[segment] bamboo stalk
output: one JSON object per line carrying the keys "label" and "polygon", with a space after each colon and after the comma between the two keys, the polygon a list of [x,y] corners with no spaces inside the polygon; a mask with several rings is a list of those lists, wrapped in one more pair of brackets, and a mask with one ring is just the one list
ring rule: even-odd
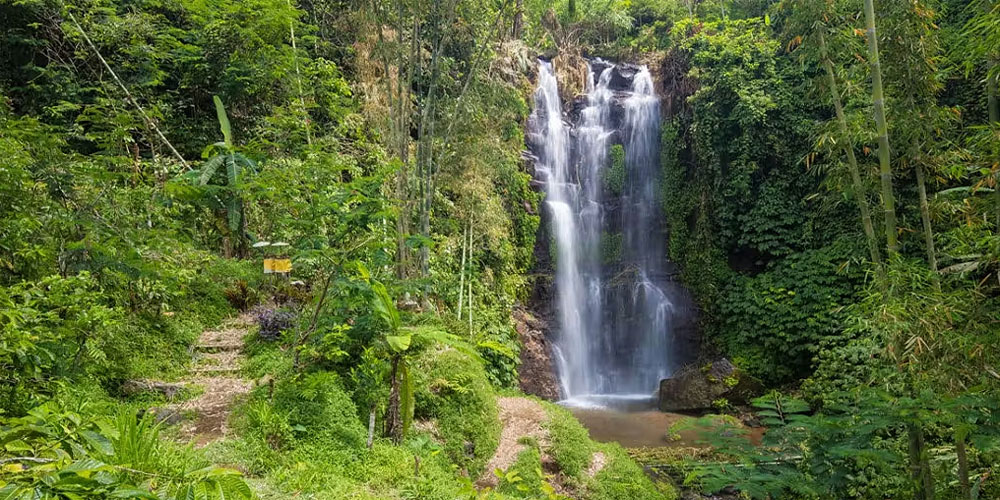
{"label": "bamboo stalk", "polygon": [[471,268],[472,266],[472,258],[473,246],[472,248],[473,237],[472,222],[470,217],[469,232],[469,262],[470,266],[468,284],[468,313],[469,333],[471,336],[473,329],[473,284]]}
{"label": "bamboo stalk", "polygon": [[460,321],[462,317],[462,312],[465,275],[466,259],[466,253],[467,249],[466,240],[469,229],[467,226],[463,231],[462,240],[462,253],[460,269],[460,278],[459,293],[457,309],[457,316]]}
{"label": "bamboo stalk", "polygon": [[180,162],[185,169],[193,170],[183,157],[174,147],[134,98],[131,93],[107,62],[75,17],[71,12],[67,12],[70,19],[83,37],[86,43],[91,49],[104,67],[111,75],[115,81],[125,94],[127,99],[139,112],[144,120],[156,133],[160,139]]}
{"label": "bamboo stalk", "polygon": [[823,65],[826,70],[829,86],[840,131],[842,136],[843,148],[848,160],[849,170],[855,192],[855,199],[861,218],[869,249],[870,256],[883,287],[885,286],[885,270],[882,264],[882,259],[868,205],[865,188],[849,134],[847,123],[839,93],[836,77],[828,52],[824,34],[820,31],[819,40]]}
{"label": "bamboo stalk", "polygon": [[[293,61],[297,84],[300,103],[304,117],[304,126],[306,134],[307,143],[310,147],[312,145],[310,125],[309,122],[309,115],[304,96],[302,87],[300,70],[299,66],[295,32],[294,27],[295,19],[291,19],[289,24],[290,26],[290,33],[291,45],[293,49]],[[292,7],[291,0],[288,0],[288,6]]]}
{"label": "bamboo stalk", "polygon": [[918,189],[921,216],[925,241],[925,245],[929,267],[933,273],[933,284],[936,290],[940,293],[940,279],[936,257],[936,252],[929,212],[923,168],[918,158],[915,162],[915,166]]}
{"label": "bamboo stalk", "polygon": [[368,449],[372,449],[374,438],[374,432],[376,417],[376,406],[373,402],[370,412],[369,416],[368,431],[368,436],[366,446]]}
{"label": "bamboo stalk", "polygon": [[872,93],[879,147],[878,154],[880,169],[880,179],[884,221],[888,253],[890,258],[898,254],[898,243],[895,204],[892,186],[892,174],[890,164],[890,151],[885,108],[885,104],[875,20],[874,0],[864,0],[864,9],[868,42],[868,47],[872,78]]}

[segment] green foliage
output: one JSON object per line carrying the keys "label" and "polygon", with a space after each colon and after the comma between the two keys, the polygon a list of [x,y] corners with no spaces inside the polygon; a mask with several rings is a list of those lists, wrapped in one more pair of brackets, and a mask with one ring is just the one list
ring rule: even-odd
{"label": "green foliage", "polygon": [[[218,227],[223,235],[224,254],[228,257],[235,251],[236,256],[246,257],[249,250],[249,238],[243,197],[245,169],[252,174],[258,166],[255,162],[238,151],[233,143],[231,126],[222,102],[218,96],[213,96],[217,116],[224,141],[215,143],[206,147],[202,154],[206,160],[200,169],[187,172],[179,182],[189,181],[191,185],[173,184],[170,191],[175,197],[203,205],[222,216]],[[220,149],[220,153],[210,158],[209,154],[216,149]]]}
{"label": "green foliage", "polygon": [[587,430],[576,420],[568,410],[555,405],[547,404],[546,408],[547,418],[545,426],[549,434],[550,445],[547,451],[563,473],[571,477],[580,479],[584,471],[590,463],[594,449]]}
{"label": "green foliage", "polygon": [[494,472],[500,480],[496,490],[506,495],[516,498],[537,498],[547,484],[542,470],[541,455],[536,445],[525,449],[519,453],[514,464],[505,471],[498,470]]}
{"label": "green foliage", "polygon": [[297,378],[280,381],[275,385],[274,410],[285,415],[288,423],[298,435],[305,435],[334,443],[339,443],[348,448],[356,448],[362,446],[365,439],[366,431],[359,418],[358,412],[350,398],[341,388],[337,375],[329,372],[316,372]]}
{"label": "green foliage", "polygon": [[[489,308],[476,311],[478,322],[481,326],[474,332],[472,339],[478,355],[483,361],[487,376],[494,387],[501,388],[517,387],[518,378],[518,366],[521,360],[519,355],[521,347],[519,336],[513,325],[509,310],[504,308],[498,304]],[[456,324],[450,327],[450,331],[465,332],[467,325]]]}
{"label": "green foliage", "polygon": [[481,363],[474,358],[453,348],[433,348],[421,353],[413,362],[410,373],[414,376],[415,399],[415,417],[419,419],[434,419],[442,437],[444,451],[453,462],[467,469],[472,476],[477,476],[493,453],[498,443],[500,432],[500,425],[494,393]]}
{"label": "green foliage", "polygon": [[619,144],[615,144],[611,146],[609,157],[610,157],[610,166],[604,171],[603,180],[606,189],[616,196],[620,196],[623,191],[626,179],[625,162],[625,151],[623,145]]}
{"label": "green foliage", "polygon": [[596,500],[673,500],[677,498],[677,493],[670,484],[654,484],[642,469],[626,454],[624,449],[615,444],[601,445],[601,452],[605,454],[606,465],[596,475],[588,487],[586,498]]}
{"label": "green foliage", "polygon": [[804,377],[810,373],[813,360],[823,343],[840,336],[844,325],[844,307],[853,302],[856,288],[862,277],[851,260],[856,250],[853,242],[840,241],[827,247],[797,253],[770,265],[767,271],[753,276],[736,276],[723,288],[718,306],[722,320],[718,342],[754,376],[772,385]]}
{"label": "green foliage", "polygon": [[236,471],[213,467],[192,456],[189,451],[178,450],[158,439],[158,427],[147,417],[138,421],[133,414],[119,414],[113,422],[81,416],[77,413],[64,411],[51,404],[35,408],[23,417],[0,421],[0,456],[5,474],[0,479],[0,494],[7,498],[87,498],[204,499],[208,500],[230,498],[250,500],[254,494]]}
{"label": "green foliage", "polygon": [[[754,403],[768,428],[761,446],[752,446],[737,428],[727,431],[714,427],[704,435],[717,451],[741,466],[733,468],[726,463],[700,463],[687,479],[700,484],[709,492],[733,485],[753,499],[787,495],[794,497],[827,499],[842,498],[871,498],[875,496],[906,496],[911,485],[904,479],[909,473],[906,458],[905,423],[917,417],[927,425],[948,422],[959,415],[983,424],[982,415],[991,413],[996,402],[977,393],[944,402],[928,392],[912,398],[898,398],[877,390],[842,395],[841,403],[826,406],[822,412],[811,414],[805,402],[775,393],[756,399]],[[996,450],[995,431],[987,426],[979,427],[978,443],[984,450]],[[951,461],[949,444],[931,451],[936,461]],[[949,467],[938,472],[949,475],[953,469]],[[938,408],[935,412],[925,411],[931,407]],[[972,475],[978,475],[974,464]]]}
{"label": "green foliage", "polygon": [[122,320],[120,313],[100,302],[99,287],[88,273],[65,279],[54,276],[37,283],[27,283],[0,290],[0,306],[5,310],[0,347],[0,363],[6,375],[3,384],[3,403],[0,410],[17,412],[38,403],[37,398],[49,397],[61,382],[71,374],[86,369],[84,362],[93,360],[97,370],[110,368],[104,347],[108,344]]}
{"label": "green foliage", "polygon": [[624,233],[602,233],[602,237],[600,243],[601,261],[605,264],[610,264],[621,261],[623,246]]}
{"label": "green foliage", "polygon": [[[694,253],[710,251],[698,244],[697,233],[709,230],[711,247],[727,250],[745,249],[766,258],[782,256],[802,247],[808,226],[801,201],[816,186],[816,180],[805,175],[798,161],[806,152],[802,146],[808,136],[809,109],[802,106],[802,90],[794,83],[802,78],[802,68],[776,56],[778,46],[758,20],[707,25],[696,31],[684,22],[674,27],[674,36],[680,39],[670,57],[691,68],[687,76],[696,87],[688,99],[693,111],[680,122],[664,126],[664,166],[666,178],[674,182],[667,183],[668,216],[674,221],[694,222],[693,234],[683,232],[671,236],[671,248],[675,256],[685,260],[694,258]],[[677,126],[689,127],[690,136],[680,135]],[[693,159],[701,168],[694,171],[684,158]]]}

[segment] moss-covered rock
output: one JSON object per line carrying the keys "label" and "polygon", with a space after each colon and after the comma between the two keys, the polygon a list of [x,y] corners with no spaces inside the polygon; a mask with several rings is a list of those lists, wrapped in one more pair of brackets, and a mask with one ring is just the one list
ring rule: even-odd
{"label": "moss-covered rock", "polygon": [[569,411],[562,407],[550,403],[546,408],[548,415],[548,420],[545,425],[549,438],[549,446],[545,451],[555,462],[563,473],[572,478],[579,479],[589,464],[594,450],[594,443],[590,440],[588,431],[573,416]]}
{"label": "moss-covered rock", "polygon": [[659,392],[659,406],[662,411],[679,411],[698,410],[712,408],[717,400],[724,398],[730,403],[744,403],[761,390],[760,382],[739,369],[726,359],[721,359],[704,365],[688,365],[680,370],[670,378],[661,381]]}
{"label": "moss-covered rock", "polygon": [[494,393],[481,362],[466,354],[451,348],[439,348],[423,352],[414,361],[410,371],[414,378],[415,417],[419,419],[435,420],[442,439],[445,452],[454,463],[466,469],[471,477],[478,477],[487,461],[497,448],[501,428]]}
{"label": "moss-covered rock", "polygon": [[605,456],[606,464],[593,478],[589,483],[585,497],[589,500],[673,500],[677,498],[676,490],[670,485],[665,483],[656,484],[647,476],[639,465],[631,459],[621,447],[615,444],[600,445],[601,451]]}

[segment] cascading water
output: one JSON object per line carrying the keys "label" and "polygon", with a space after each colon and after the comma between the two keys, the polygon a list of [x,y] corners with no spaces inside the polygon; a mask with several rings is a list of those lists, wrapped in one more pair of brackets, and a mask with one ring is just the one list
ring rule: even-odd
{"label": "cascading water", "polygon": [[[536,172],[546,189],[545,206],[555,250],[555,308],[558,330],[553,347],[563,396],[572,405],[605,405],[621,399],[650,399],[660,379],[669,376],[677,359],[672,327],[684,309],[675,307],[676,286],[669,275],[665,258],[665,238],[658,199],[659,101],[648,69],[617,66],[598,59],[590,62],[585,99],[576,101],[575,120],[565,121],[556,78],[550,62],[540,61],[534,111],[529,125],[536,161]],[[620,193],[609,193],[605,180],[610,163],[609,150],[615,143],[624,145],[626,176]]]}
{"label": "cascading water", "polygon": [[563,121],[557,81],[549,62],[541,62],[538,89],[536,93],[536,108],[533,119],[541,137],[536,171],[544,177],[547,188],[546,206],[550,212],[557,248],[557,275],[558,291],[556,299],[561,336],[556,357],[558,361],[563,394],[572,394],[584,391],[591,385],[592,372],[580,368],[591,363],[590,340],[599,335],[601,313],[600,282],[600,268],[594,252],[594,239],[600,235],[600,218],[599,189],[586,179],[581,179],[571,173],[570,148],[570,130]]}

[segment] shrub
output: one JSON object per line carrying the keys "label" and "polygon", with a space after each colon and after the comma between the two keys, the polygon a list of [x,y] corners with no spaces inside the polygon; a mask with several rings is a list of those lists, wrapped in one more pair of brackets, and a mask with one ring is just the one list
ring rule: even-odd
{"label": "shrub", "polygon": [[255,309],[255,315],[259,328],[258,335],[262,340],[269,341],[274,341],[279,339],[282,332],[291,329],[296,318],[296,314],[291,310],[280,308],[259,307]]}
{"label": "shrub", "polygon": [[451,348],[430,349],[422,353],[414,360],[411,370],[414,378],[416,418],[436,419],[444,445],[445,452],[453,462],[467,469],[472,477],[476,477],[494,452],[499,441],[500,425],[494,393],[481,363],[468,355]]}
{"label": "shrub", "polygon": [[534,497],[542,490],[545,480],[542,470],[541,455],[536,445],[519,452],[516,462],[506,470],[499,473],[499,482],[497,490],[503,494],[519,498]]}
{"label": "shrub", "polygon": [[258,302],[259,298],[256,290],[252,289],[247,281],[243,280],[238,280],[225,289],[224,293],[226,298],[233,307],[240,311],[246,311]]}
{"label": "shrub", "polygon": [[[195,498],[195,492],[211,491],[220,498],[249,499],[253,494],[238,472],[211,466],[190,448],[181,448],[159,438],[159,426],[153,423],[150,415],[138,420],[132,412],[120,412],[113,422],[65,411],[51,403],[33,409],[24,418],[0,419],[0,442],[8,443],[5,451],[0,451],[0,459],[5,465],[0,497],[14,498]],[[149,481],[150,475],[155,475],[157,481]]]}
{"label": "shrub", "polygon": [[52,276],[35,283],[26,282],[7,288],[0,287],[0,307],[4,312],[0,317],[0,372],[4,373],[0,386],[0,410],[20,412],[30,406],[36,397],[52,393],[65,378],[86,372],[99,373],[118,367],[115,363],[109,361],[105,348],[115,340],[111,338],[124,322],[122,311],[102,304],[99,286],[92,276],[85,272],[78,275],[68,277]]}
{"label": "shrub", "polygon": [[853,301],[857,284],[861,281],[860,270],[848,268],[844,271],[844,264],[852,258],[853,244],[843,241],[820,249],[807,251],[787,257],[756,276],[735,276],[724,289],[719,305],[721,324],[716,339],[730,356],[752,375],[770,384],[778,384],[808,375],[812,361],[821,343],[841,335],[844,318],[843,307]]}
{"label": "shrub", "polygon": [[274,404],[276,410],[286,415],[289,424],[297,433],[297,437],[309,436],[325,440],[331,440],[349,448],[357,448],[365,445],[366,431],[359,418],[355,405],[341,387],[339,379],[334,372],[317,372],[299,377],[283,380],[275,385]]}
{"label": "shrub", "polygon": [[630,458],[620,446],[613,444],[601,446],[601,451],[606,455],[606,464],[602,470],[597,473],[588,488],[586,499],[591,500],[673,500],[677,498],[676,491],[668,484],[655,485],[646,475],[642,469]]}
{"label": "shrub", "polygon": [[552,456],[561,471],[569,476],[579,479],[591,460],[593,451],[593,444],[589,437],[588,431],[578,422],[568,410],[553,404],[545,404],[548,418],[545,425],[550,437],[550,446],[547,453]]}
{"label": "shrub", "polygon": [[625,155],[625,151],[623,145],[619,144],[614,144],[610,150],[611,165],[604,173],[604,183],[606,188],[613,194],[617,196],[621,195],[624,189],[626,176]]}

